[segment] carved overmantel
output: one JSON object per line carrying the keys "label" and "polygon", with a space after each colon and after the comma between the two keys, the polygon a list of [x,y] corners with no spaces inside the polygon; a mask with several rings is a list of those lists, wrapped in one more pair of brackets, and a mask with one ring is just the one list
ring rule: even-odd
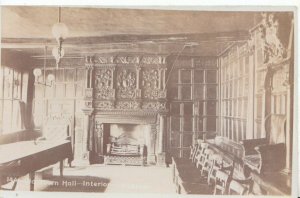
{"label": "carved overmantel", "polygon": [[163,89],[165,85],[166,69],[167,69],[165,56],[133,56],[118,55],[114,56],[94,56],[95,64],[95,82],[94,86],[95,88],[94,107],[99,111],[116,111],[114,110],[146,111],[153,110],[158,112],[162,111],[166,111],[166,90]]}
{"label": "carved overmantel", "polygon": [[[160,117],[167,113],[167,102],[166,98],[167,94],[165,89],[167,64],[166,63],[166,56],[152,55],[110,55],[106,56],[98,55],[86,57],[86,76],[85,101],[83,111],[87,117],[86,119],[88,127],[86,125],[87,134],[91,133],[90,128],[94,128],[94,132],[99,132],[99,127],[106,123],[148,124],[151,125],[151,136],[152,142],[149,150],[151,158],[149,163],[156,163],[158,158],[160,162],[164,160],[164,139],[166,131],[166,120]],[[95,133],[93,137],[98,136],[100,145],[103,145],[103,136]],[[103,149],[97,150],[99,156],[103,155]]]}

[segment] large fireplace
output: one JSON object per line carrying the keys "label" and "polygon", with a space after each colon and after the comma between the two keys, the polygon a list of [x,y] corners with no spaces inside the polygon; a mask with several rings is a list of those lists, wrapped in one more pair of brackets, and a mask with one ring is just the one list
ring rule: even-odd
{"label": "large fireplace", "polygon": [[[127,146],[123,146],[121,142],[125,145],[138,145],[146,149],[147,164],[165,164],[166,130],[166,117],[167,113],[166,92],[165,86],[167,65],[165,56],[144,55],[142,56],[131,55],[125,56],[97,56],[91,56],[86,58],[86,77],[85,100],[83,111],[85,114],[85,123],[87,146],[88,150],[85,155],[86,160],[89,152],[102,159],[109,154],[107,150],[117,148],[126,155]],[[130,149],[135,149],[135,147],[130,147]],[[110,146],[114,144],[115,148]]]}

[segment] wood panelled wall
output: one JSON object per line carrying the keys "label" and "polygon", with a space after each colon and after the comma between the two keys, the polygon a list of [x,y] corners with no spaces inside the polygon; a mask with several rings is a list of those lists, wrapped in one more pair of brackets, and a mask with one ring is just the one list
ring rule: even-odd
{"label": "wood panelled wall", "polygon": [[[293,30],[291,15],[287,14],[277,14],[275,17],[271,12],[265,16],[265,23],[264,21],[251,30],[251,39],[247,42],[236,43],[229,48],[219,57],[220,69],[220,96],[221,106],[220,135],[237,142],[241,140],[248,139],[266,138],[267,135],[266,130],[265,119],[271,114],[278,114],[287,116],[291,113],[287,109],[292,105],[288,93],[291,90],[289,84],[291,83],[290,76],[295,75],[289,65],[294,65],[290,55],[292,50],[291,46]],[[282,21],[283,17],[286,24],[278,24],[277,20]]]}
{"label": "wood panelled wall", "polygon": [[170,105],[169,122],[169,132],[170,136],[169,143],[169,150],[173,156],[187,158],[189,155],[191,145],[195,143],[197,139],[201,138],[202,140],[204,134],[208,138],[213,138],[216,134],[218,127],[218,72],[217,57],[180,57],[174,64],[174,68],[170,74],[170,80],[168,83],[168,97]]}
{"label": "wood panelled wall", "polygon": [[[80,157],[82,153],[87,148],[83,148],[83,114],[82,109],[84,101],[85,75],[85,68],[83,62],[83,66],[76,66],[72,67],[68,66],[62,67],[57,70],[53,67],[46,68],[45,72],[46,82],[44,79],[44,70],[42,70],[42,75],[36,80],[34,88],[33,110],[33,114],[35,129],[41,129],[41,130],[47,119],[47,117],[54,116],[58,116],[58,117],[62,115],[72,117],[74,125],[72,128],[75,135],[74,139],[76,148],[75,151],[75,157]],[[55,82],[51,84],[47,79],[48,74],[53,74],[55,77]],[[46,83],[47,85],[42,84]]]}

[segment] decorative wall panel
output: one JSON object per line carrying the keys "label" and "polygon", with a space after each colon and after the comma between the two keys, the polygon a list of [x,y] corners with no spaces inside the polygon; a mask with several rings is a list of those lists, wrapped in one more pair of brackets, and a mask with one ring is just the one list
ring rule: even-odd
{"label": "decorative wall panel", "polygon": [[117,97],[121,99],[131,99],[136,98],[136,90],[135,92],[136,86],[136,77],[137,79],[136,71],[135,71],[131,69],[119,69],[117,73]]}
{"label": "decorative wall panel", "polygon": [[96,69],[95,76],[95,97],[98,99],[105,99],[109,100],[114,99],[115,95],[115,91],[113,88],[113,73],[114,69],[98,69],[97,71]]}

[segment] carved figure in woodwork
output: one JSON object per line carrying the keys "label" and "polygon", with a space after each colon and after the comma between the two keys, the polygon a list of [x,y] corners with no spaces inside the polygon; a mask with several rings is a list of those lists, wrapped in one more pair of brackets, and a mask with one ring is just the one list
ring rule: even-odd
{"label": "carved figure in woodwork", "polygon": [[263,17],[262,23],[259,29],[261,34],[261,37],[263,41],[264,55],[264,63],[273,63],[285,57],[286,55],[286,50],[282,44],[278,37],[278,31],[279,25],[278,20],[276,20],[273,13],[269,14],[265,13],[261,16]]}
{"label": "carved figure in woodwork", "polygon": [[152,99],[156,99],[159,97],[158,94],[159,84],[160,78],[158,69],[147,69],[142,72],[143,79],[142,81],[142,85],[144,88],[144,98]]}
{"label": "carved figure in woodwork", "polygon": [[144,87],[153,89],[157,89],[158,87],[159,78],[159,74],[157,70],[158,69],[152,69],[150,70],[144,70],[143,73],[143,81],[142,83]]}
{"label": "carved figure in woodwork", "polygon": [[136,75],[134,71],[132,71],[124,69],[124,71],[123,69],[119,75],[118,75],[117,79],[118,93],[120,98],[133,98],[135,97],[136,79]]}
{"label": "carved figure in woodwork", "polygon": [[114,91],[112,88],[112,82],[113,72],[110,70],[112,69],[100,69],[102,70],[97,70],[95,77],[96,78],[95,81],[96,94],[97,98],[102,99],[110,99],[114,98]]}
{"label": "carved figure in woodwork", "polygon": [[111,86],[112,78],[112,72],[108,69],[103,69],[101,70],[97,70],[96,75],[96,88],[98,89],[102,89],[109,88]]}
{"label": "carved figure in woodwork", "polygon": [[99,122],[101,121],[96,120],[95,128],[98,139],[99,138],[103,137],[103,123]]}

